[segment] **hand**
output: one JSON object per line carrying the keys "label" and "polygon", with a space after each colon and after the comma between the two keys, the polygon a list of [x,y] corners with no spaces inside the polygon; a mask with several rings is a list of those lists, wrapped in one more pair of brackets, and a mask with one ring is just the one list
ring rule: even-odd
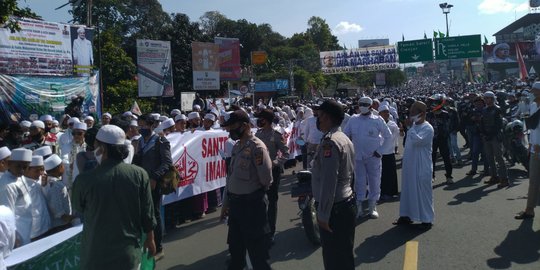
{"label": "hand", "polygon": [[147,237],[144,243],[144,247],[148,252],[148,258],[149,258],[153,257],[156,253],[156,246],[154,240],[154,233],[155,232],[151,231],[147,233]]}
{"label": "hand", "polygon": [[377,158],[381,158],[381,155],[376,151],[374,151],[373,156]]}
{"label": "hand", "polygon": [[318,223],[319,227],[327,231],[332,233],[333,232],[328,223],[329,222],[325,222],[318,219]]}
{"label": "hand", "polygon": [[220,217],[220,221],[222,221],[226,220],[226,219],[229,215],[229,208],[225,206],[222,206]]}
{"label": "hand", "polygon": [[151,190],[155,190],[157,183],[157,181],[153,179],[150,179],[151,189]]}

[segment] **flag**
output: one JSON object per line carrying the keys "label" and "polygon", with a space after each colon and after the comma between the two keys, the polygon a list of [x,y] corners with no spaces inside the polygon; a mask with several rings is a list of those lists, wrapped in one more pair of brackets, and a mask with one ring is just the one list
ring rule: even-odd
{"label": "flag", "polygon": [[520,43],[516,43],[515,45],[516,47],[516,51],[517,59],[519,67],[520,74],[520,78],[522,81],[526,81],[528,77],[528,75],[526,67],[521,51],[519,44]]}
{"label": "flag", "polygon": [[424,31],[424,39],[428,39],[426,33]]}
{"label": "flag", "polygon": [[444,38],[445,36],[445,34],[439,31],[438,34],[440,38]]}
{"label": "flag", "polygon": [[488,41],[485,35],[484,36],[484,45],[488,45]]}
{"label": "flag", "polygon": [[138,115],[139,116],[143,115],[142,114],[142,113],[139,106],[135,100],[132,106],[130,111],[134,114]]}
{"label": "flag", "polygon": [[402,41],[405,41],[405,38],[403,33],[402,36]]}
{"label": "flag", "polygon": [[438,36],[438,33],[435,31],[433,31],[433,37],[435,40]]}
{"label": "flag", "polygon": [[268,104],[269,107],[273,107],[273,98],[271,98]]}
{"label": "flag", "polygon": [[469,78],[469,82],[473,83],[473,79],[472,68],[471,63],[469,59],[466,59],[465,62],[465,68],[464,66],[465,71]]}

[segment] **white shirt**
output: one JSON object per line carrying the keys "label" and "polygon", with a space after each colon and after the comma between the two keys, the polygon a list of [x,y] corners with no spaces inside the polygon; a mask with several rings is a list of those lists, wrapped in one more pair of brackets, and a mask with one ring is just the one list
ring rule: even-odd
{"label": "white shirt", "polygon": [[47,203],[51,221],[51,229],[58,226],[65,225],[61,217],[64,215],[71,215],[71,204],[69,194],[66,187],[60,179],[48,175],[48,183],[43,189]]}
{"label": "white shirt", "polygon": [[399,129],[397,125],[394,121],[390,120],[386,123],[391,133],[392,137],[392,139],[384,140],[382,145],[380,154],[383,155],[387,155],[394,154],[395,152],[395,143],[397,139],[398,136],[399,138]]}
{"label": "white shirt", "polygon": [[[540,145],[540,125],[539,125],[535,128],[537,129],[530,129],[530,135],[529,140],[531,145]],[[530,104],[530,115],[534,114],[536,111],[540,109],[536,103],[537,102],[534,102]],[[531,152],[535,153],[534,152],[534,147],[531,147]]]}
{"label": "white shirt", "polygon": [[33,219],[32,226],[31,238],[37,237],[43,234],[49,230],[51,221],[50,220],[49,212],[47,207],[47,203],[44,195],[42,189],[40,181],[25,177],[26,183],[26,187],[28,188],[29,192],[32,202],[32,215]]}
{"label": "white shirt", "polygon": [[15,220],[17,236],[20,240],[22,245],[28,244],[31,238],[32,224],[33,220],[30,194],[23,184],[24,177],[16,177],[8,171],[0,178],[0,205],[5,205],[13,211],[15,215]]}
{"label": "white shirt", "polygon": [[132,162],[134,155],[134,147],[131,140],[127,140],[126,139],[125,144],[127,147],[129,152],[127,157],[122,161],[127,164],[132,164]]}
{"label": "white shirt", "polygon": [[15,243],[16,237],[16,226],[15,217],[13,211],[4,205],[0,205],[0,269],[6,269],[6,265],[4,263],[4,259],[10,255]]}
{"label": "white shirt", "polygon": [[375,151],[382,155],[382,145],[385,140],[392,140],[392,135],[388,127],[384,121],[380,116],[372,114],[367,115],[355,115],[350,118],[344,132],[351,140],[353,142],[355,149],[355,160],[362,160],[372,157]]}
{"label": "white shirt", "polygon": [[317,129],[316,122],[316,117],[311,117],[305,120],[307,124],[305,124],[303,132],[305,137],[304,138],[307,143],[312,144],[319,144],[322,138],[323,134],[320,130]]}
{"label": "white shirt", "polygon": [[78,38],[73,41],[73,55],[75,62],[76,65],[81,66],[89,66],[93,64],[93,56],[92,45],[90,41],[86,39],[85,39]]}

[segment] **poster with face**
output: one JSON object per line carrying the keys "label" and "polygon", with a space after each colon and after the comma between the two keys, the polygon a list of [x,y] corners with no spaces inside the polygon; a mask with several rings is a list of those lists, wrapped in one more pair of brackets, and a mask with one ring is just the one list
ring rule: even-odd
{"label": "poster with face", "polygon": [[93,67],[94,63],[93,50],[92,43],[94,35],[94,30],[90,28],[86,28],[85,26],[70,26],[70,32],[72,47],[72,51],[74,70],[74,74],[80,76],[89,76],[92,72]]}

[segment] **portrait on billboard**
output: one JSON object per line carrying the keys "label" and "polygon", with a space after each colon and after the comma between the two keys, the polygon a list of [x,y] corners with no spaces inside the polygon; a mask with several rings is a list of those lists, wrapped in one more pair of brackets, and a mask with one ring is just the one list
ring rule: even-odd
{"label": "portrait on billboard", "polygon": [[88,76],[90,72],[92,66],[94,62],[93,54],[92,41],[92,31],[82,26],[78,27],[72,27],[71,31],[72,41],[72,47],[73,63],[75,67],[75,72],[82,76]]}
{"label": "portrait on billboard", "polygon": [[507,43],[501,43],[494,46],[491,57],[488,58],[486,62],[489,63],[503,63],[516,62],[516,59],[511,58],[510,55],[510,45]]}

